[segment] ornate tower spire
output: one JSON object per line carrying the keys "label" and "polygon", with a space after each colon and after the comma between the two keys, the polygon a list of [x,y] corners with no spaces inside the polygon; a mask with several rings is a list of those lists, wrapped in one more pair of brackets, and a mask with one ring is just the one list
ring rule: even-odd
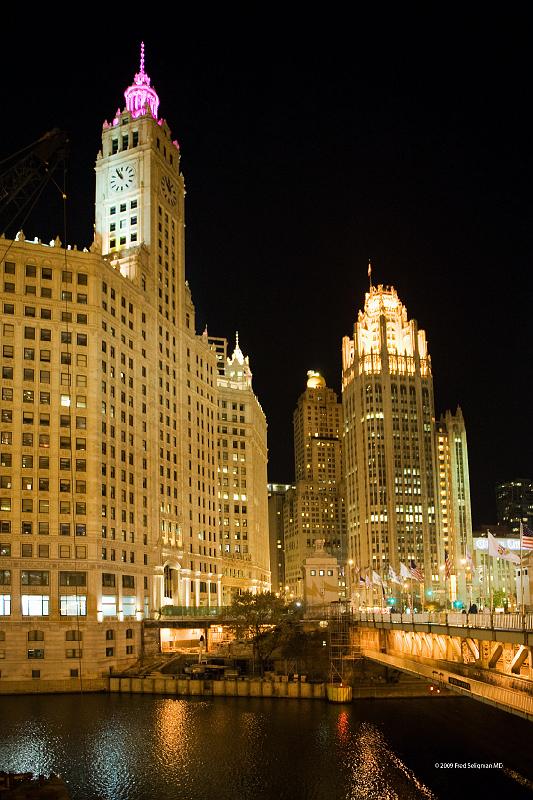
{"label": "ornate tower spire", "polygon": [[154,88],[150,86],[150,79],[144,70],[144,63],[145,59],[144,48],[144,42],[141,42],[140,65],[139,72],[135,74],[134,83],[126,89],[124,94],[126,102],[126,109],[132,113],[134,119],[148,112],[157,120],[159,102],[159,98]]}

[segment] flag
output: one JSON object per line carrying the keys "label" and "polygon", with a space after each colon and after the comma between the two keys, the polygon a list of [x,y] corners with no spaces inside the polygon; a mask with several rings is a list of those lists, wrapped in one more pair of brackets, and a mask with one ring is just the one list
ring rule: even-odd
{"label": "flag", "polygon": [[490,556],[504,559],[520,565],[520,558],[516,554],[511,552],[508,548],[504,547],[498,543],[495,537],[487,530],[488,542],[488,552]]}
{"label": "flag", "polygon": [[527,526],[523,526],[521,523],[521,549],[526,550],[533,550],[533,531]]}
{"label": "flag", "polygon": [[450,578],[452,570],[452,564],[447,550],[445,550],[445,576],[446,578]]}
{"label": "flag", "polygon": [[409,569],[411,577],[419,582],[423,582],[424,578],[423,574],[417,566],[415,560],[411,559],[410,562],[410,567]]}
{"label": "flag", "polygon": [[475,567],[473,559],[471,554],[467,547],[466,552],[466,561],[468,566],[468,570],[471,572],[475,572]]}
{"label": "flag", "polygon": [[401,584],[401,581],[398,576],[395,572],[391,565],[389,565],[388,576],[388,580],[393,583]]}
{"label": "flag", "polygon": [[412,576],[406,565],[401,562],[400,563],[400,578],[403,579],[410,579],[413,577]]}
{"label": "flag", "polygon": [[372,583],[378,585],[382,586],[383,582],[380,576],[377,572],[373,571],[372,574]]}
{"label": "flag", "polygon": [[368,588],[372,587],[372,583],[369,576],[367,575],[366,574],[364,581],[365,579],[365,586]]}

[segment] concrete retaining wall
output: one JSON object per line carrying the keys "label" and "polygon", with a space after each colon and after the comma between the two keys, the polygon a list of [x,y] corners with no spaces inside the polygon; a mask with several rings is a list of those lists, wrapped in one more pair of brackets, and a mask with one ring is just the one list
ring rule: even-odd
{"label": "concrete retaining wall", "polygon": [[110,692],[162,694],[182,696],[255,697],[281,697],[299,699],[324,699],[326,695],[325,690],[325,684],[249,679],[204,680],[198,679],[181,679],[157,677],[111,677],[108,680]]}
{"label": "concrete retaining wall", "polygon": [[72,678],[55,680],[49,679],[30,680],[0,681],[0,695],[8,695],[62,693],[78,693],[82,690],[85,692],[100,692],[108,690],[108,681],[107,676],[99,679],[84,679],[81,686],[79,678]]}

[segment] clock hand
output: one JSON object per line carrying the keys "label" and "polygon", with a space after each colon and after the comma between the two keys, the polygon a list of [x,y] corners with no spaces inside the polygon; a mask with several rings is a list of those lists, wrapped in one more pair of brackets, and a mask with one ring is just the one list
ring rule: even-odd
{"label": "clock hand", "polygon": [[118,177],[122,180],[123,179],[123,175],[122,170],[121,170],[117,168],[117,173]]}

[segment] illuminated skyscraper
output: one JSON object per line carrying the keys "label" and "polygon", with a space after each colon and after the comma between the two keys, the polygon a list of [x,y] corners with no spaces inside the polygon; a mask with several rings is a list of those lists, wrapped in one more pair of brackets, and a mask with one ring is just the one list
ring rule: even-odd
{"label": "illuminated skyscraper", "polygon": [[498,523],[508,526],[514,534],[520,534],[520,523],[533,529],[533,480],[529,478],[517,478],[513,480],[498,484],[496,488],[497,513]]}
{"label": "illuminated skyscraper", "polygon": [[334,391],[326,386],[325,379],[318,373],[309,371],[306,391],[301,395],[293,416],[296,483],[286,492],[284,508],[285,562],[285,580],[291,592],[302,597],[302,567],[304,559],[310,552],[314,552],[316,539],[324,540],[325,551],[337,558],[342,566],[345,558],[345,524],[344,501],[342,493],[342,467],[341,450],[342,408]]}
{"label": "illuminated skyscraper", "polygon": [[222,339],[212,340],[219,354],[217,383],[218,399],[217,456],[219,531],[220,555],[223,574],[222,603],[229,606],[234,594],[244,590],[254,593],[271,590],[267,486],[267,425],[264,413],[252,388],[252,374],[248,356],[244,356],[240,348],[237,333],[236,344],[231,357],[227,357],[227,341]]}
{"label": "illuminated skyscraper", "polygon": [[457,408],[455,415],[448,411],[443,414],[436,425],[436,440],[438,463],[438,515],[439,545],[440,549],[439,560],[442,565],[447,551],[450,561],[449,601],[454,601],[459,597],[464,601],[469,594],[469,589],[474,577],[468,555],[473,555],[472,526],[467,441],[464,419],[461,409]]}
{"label": "illuminated skyscraper", "polygon": [[[251,389],[249,367],[238,347],[219,373],[219,343],[195,332],[195,309],[184,271],[184,179],[180,169],[180,151],[165,120],[158,117],[159,99],[147,74],[142,51],[140,69],[125,94],[125,107],[103,124],[101,149],[96,160],[96,217],[94,241],[89,253],[54,242],[26,241],[23,234],[2,243],[1,408],[0,433],[0,620],[7,645],[2,645],[2,681],[95,678],[130,665],[140,656],[140,620],[158,614],[162,606],[221,606],[238,589],[264,590],[269,584],[265,417]],[[232,538],[229,552],[219,526],[219,482],[225,475],[232,480]],[[217,442],[218,423],[231,426],[232,453]]]}
{"label": "illuminated skyscraper", "polygon": [[408,564],[412,559],[424,573],[425,585],[438,581],[439,554],[436,507],[437,465],[435,449],[435,420],[431,364],[425,333],[408,315],[394,288],[380,285],[366,293],[364,310],[359,312],[352,336],[343,338],[342,350],[344,431],[343,447],[349,556],[360,569],[372,569],[384,576],[390,564],[397,573],[401,562]]}

